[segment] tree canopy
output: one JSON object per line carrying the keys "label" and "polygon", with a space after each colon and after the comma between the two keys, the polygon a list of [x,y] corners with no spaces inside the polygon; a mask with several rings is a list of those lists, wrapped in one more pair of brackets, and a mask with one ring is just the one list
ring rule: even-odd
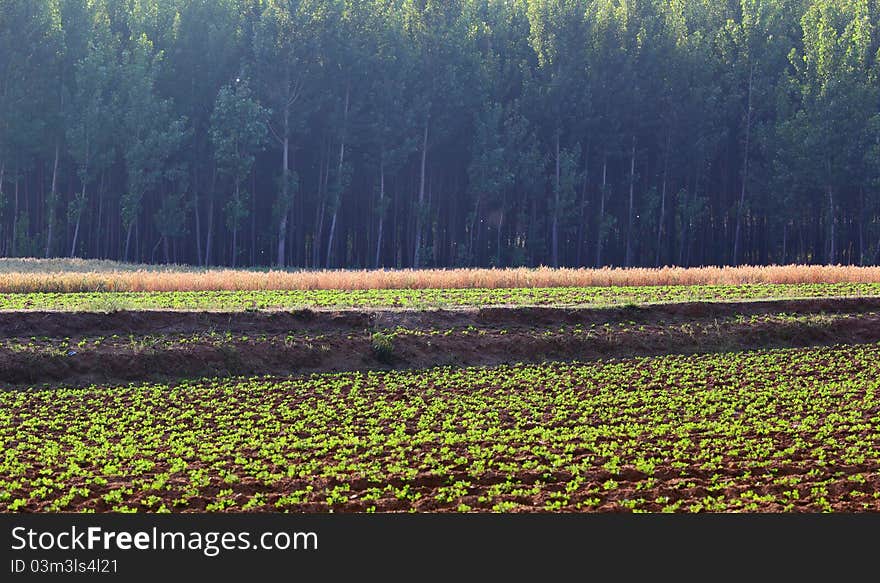
{"label": "tree canopy", "polygon": [[802,262],[869,264],[880,263],[880,2],[874,0],[113,0],[0,0],[0,256],[77,256],[149,262],[296,267],[633,266]]}

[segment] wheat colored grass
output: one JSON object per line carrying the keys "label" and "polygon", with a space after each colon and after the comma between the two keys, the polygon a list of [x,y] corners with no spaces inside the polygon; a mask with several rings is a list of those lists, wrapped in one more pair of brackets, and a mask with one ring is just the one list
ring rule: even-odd
{"label": "wheat colored grass", "polygon": [[0,293],[126,291],[136,292],[254,290],[310,290],[419,289],[518,288],[699,285],[838,283],[880,283],[880,267],[830,266],[798,266],[731,267],[605,269],[555,269],[544,267],[533,269],[378,270],[270,271],[217,269],[203,270],[182,266],[144,266],[102,261],[68,260],[1,259],[0,264]]}

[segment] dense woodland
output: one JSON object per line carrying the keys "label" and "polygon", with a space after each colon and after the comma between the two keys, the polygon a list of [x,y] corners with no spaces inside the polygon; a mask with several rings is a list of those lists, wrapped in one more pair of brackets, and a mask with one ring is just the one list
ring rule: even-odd
{"label": "dense woodland", "polygon": [[0,256],[69,256],[214,265],[307,267],[553,266],[634,266],[805,262],[877,264],[880,255],[880,1],[869,0],[0,0]]}

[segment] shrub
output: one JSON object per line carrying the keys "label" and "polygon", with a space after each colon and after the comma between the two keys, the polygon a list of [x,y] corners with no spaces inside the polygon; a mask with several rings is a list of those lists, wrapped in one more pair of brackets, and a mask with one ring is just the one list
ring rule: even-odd
{"label": "shrub", "polygon": [[393,338],[392,334],[380,332],[376,332],[372,334],[371,341],[372,350],[379,361],[388,364],[394,360],[394,353]]}

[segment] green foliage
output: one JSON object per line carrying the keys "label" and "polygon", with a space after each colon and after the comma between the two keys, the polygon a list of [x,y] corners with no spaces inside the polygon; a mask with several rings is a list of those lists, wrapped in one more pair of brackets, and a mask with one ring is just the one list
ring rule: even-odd
{"label": "green foliage", "polygon": [[180,237],[186,232],[187,214],[188,209],[185,202],[183,193],[170,194],[163,199],[162,205],[155,215],[156,228],[163,237]]}
{"label": "green foliage", "polygon": [[302,308],[376,308],[386,307],[411,309],[504,306],[629,306],[646,304],[709,301],[716,302],[767,299],[785,299],[839,297],[880,297],[880,283],[851,283],[821,284],[763,284],[601,287],[422,289],[310,290],[209,291],[181,292],[119,292],[110,290],[72,293],[31,292],[0,295],[0,310],[87,310],[95,302],[111,301],[120,307],[135,310],[159,309],[196,310],[293,309]]}
{"label": "green foliage", "polygon": [[255,161],[256,153],[263,149],[267,135],[267,128],[266,124],[269,112],[255,100],[247,80],[237,79],[233,85],[224,86],[218,94],[211,120],[211,141],[218,170],[222,176],[232,180],[234,185],[240,185],[250,172]]}
{"label": "green foliage", "polygon": [[394,338],[393,334],[380,332],[376,332],[371,335],[371,347],[376,357],[380,362],[387,363],[391,363],[394,358]]}
{"label": "green foliage", "polygon": [[210,136],[218,172],[224,178],[232,181],[232,195],[224,206],[227,227],[236,234],[241,223],[249,214],[249,194],[242,190],[242,185],[253,169],[257,153],[263,149],[267,136],[267,123],[269,112],[254,99],[247,80],[237,79],[233,85],[224,86],[218,95],[211,118]]}
{"label": "green foliage", "polygon": [[34,251],[151,260],[154,241],[173,239],[180,261],[234,263],[241,254],[260,264],[348,266],[607,264],[829,262],[880,263],[880,205],[878,163],[880,9],[866,0],[615,1],[609,0],[426,1],[350,0],[193,0],[120,2],[80,0],[3,0],[0,24],[0,191],[7,204],[0,217],[0,252],[17,254],[20,213],[26,212]]}
{"label": "green foliage", "polygon": [[588,510],[678,512],[714,511],[817,511],[877,509],[876,472],[868,471],[880,452],[877,418],[879,344],[803,349],[471,369],[441,368],[422,371],[359,372],[295,378],[254,378],[182,381],[176,384],[0,392],[0,511],[63,511],[68,508],[123,511],[359,510],[556,511]]}

